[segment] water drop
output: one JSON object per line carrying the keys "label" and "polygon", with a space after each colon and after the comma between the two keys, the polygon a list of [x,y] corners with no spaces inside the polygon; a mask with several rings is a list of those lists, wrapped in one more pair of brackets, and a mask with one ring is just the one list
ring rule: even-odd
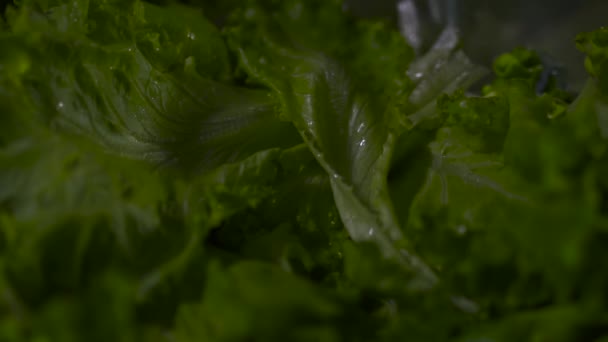
{"label": "water drop", "polygon": [[194,40],[196,39],[196,35],[192,32],[188,32],[187,36],[189,39]]}
{"label": "water drop", "polygon": [[453,296],[452,298],[451,296],[451,301],[456,307],[465,312],[471,314],[476,313],[480,310],[478,304],[471,300],[467,298],[460,296]]}
{"label": "water drop", "polygon": [[59,103],[58,101],[56,108],[57,106],[57,110],[60,110],[64,108],[64,104],[61,100]]}
{"label": "water drop", "polygon": [[255,16],[256,14],[256,13],[255,9],[252,8],[248,8],[250,9],[247,9],[245,13],[245,17],[249,19]]}
{"label": "water drop", "polygon": [[389,314],[393,315],[397,314],[398,310],[398,307],[396,302],[394,299],[390,299],[385,302],[385,307]]}
{"label": "water drop", "polygon": [[302,11],[302,7],[303,7],[301,3],[296,3],[289,11],[289,13],[290,17],[295,18],[297,18],[301,16]]}
{"label": "water drop", "polygon": [[467,231],[467,227],[464,225],[462,224],[456,227],[457,234],[458,233],[460,235],[464,235]]}
{"label": "water drop", "polygon": [[361,133],[365,128],[366,127],[365,123],[361,123],[358,127],[356,131],[357,133]]}
{"label": "water drop", "polygon": [[188,214],[189,212],[189,208],[190,208],[188,199],[187,199],[183,201],[182,205],[182,209],[183,213]]}
{"label": "water drop", "polygon": [[374,235],[375,231],[374,228],[370,228],[368,232],[368,236],[370,236],[370,237]]}
{"label": "water drop", "polygon": [[366,144],[366,139],[362,139],[359,143],[358,145],[361,147],[364,147]]}

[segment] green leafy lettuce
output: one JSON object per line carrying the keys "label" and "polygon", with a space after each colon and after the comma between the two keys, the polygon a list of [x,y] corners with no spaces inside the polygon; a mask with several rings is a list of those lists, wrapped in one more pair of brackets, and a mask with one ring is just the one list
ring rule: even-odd
{"label": "green leafy lettuce", "polygon": [[467,89],[487,73],[460,52],[458,33],[448,27],[429,51],[419,57],[390,24],[353,18],[338,1],[231,1],[221,6],[205,1],[186,3],[133,0],[23,0],[6,7],[0,32],[0,341],[604,341],[608,337],[607,290],[608,196],[608,36],[605,29],[579,35],[575,44],[585,55],[590,78],[578,95],[564,91],[535,52],[519,48],[496,59],[493,79],[476,95]]}

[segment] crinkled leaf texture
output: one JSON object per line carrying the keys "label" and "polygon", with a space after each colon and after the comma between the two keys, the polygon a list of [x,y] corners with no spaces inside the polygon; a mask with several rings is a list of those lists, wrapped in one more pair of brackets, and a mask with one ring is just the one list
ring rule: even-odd
{"label": "crinkled leaf texture", "polygon": [[[56,340],[140,340],[141,335],[162,336],[159,332],[134,325],[136,315],[145,322],[170,321],[182,300],[201,295],[202,273],[208,258],[218,258],[203,246],[209,230],[217,228],[224,220],[253,207],[274,193],[274,184],[290,177],[281,159],[289,160],[290,148],[302,142],[291,124],[277,119],[276,102],[267,90],[247,88],[232,81],[228,53],[219,32],[198,12],[177,5],[163,8],[138,1],[113,2],[83,1],[62,2],[26,1],[8,15],[10,30],[1,34],[0,70],[0,106],[3,112],[0,128],[0,225],[2,232],[2,290],[9,298],[0,307],[9,315],[0,332],[10,340],[22,340],[19,336]],[[104,325],[104,330],[86,328],[91,324]],[[51,322],[57,316],[56,328]]]}
{"label": "crinkled leaf texture", "polygon": [[435,280],[432,272],[412,254],[404,249],[406,241],[396,219],[387,186],[387,177],[396,136],[399,132],[397,121],[392,112],[378,98],[362,92],[363,86],[357,82],[357,76],[349,76],[347,63],[340,63],[339,56],[332,56],[331,51],[315,50],[315,41],[295,30],[285,29],[260,9],[250,9],[257,15],[252,18],[239,17],[238,24],[245,22],[242,27],[236,27],[230,31],[230,40],[240,59],[241,66],[253,81],[266,85],[275,91],[281,100],[283,116],[292,121],[316,159],[329,175],[334,198],[343,223],[355,241],[371,240],[377,243],[386,255],[400,260],[421,274],[425,281],[431,283]]}
{"label": "crinkled leaf texture", "polygon": [[[119,9],[129,11],[115,21],[116,28],[103,21],[106,14],[102,4],[92,3],[84,19],[91,17],[106,28],[102,42],[98,42],[102,27],[97,27],[85,36],[71,37],[78,34],[71,31],[69,35],[54,32],[62,27],[45,26],[46,32],[27,33],[39,42],[33,57],[43,61],[43,55],[53,63],[34,63],[30,71],[36,78],[23,84],[42,99],[40,105],[55,109],[45,119],[52,124],[98,140],[109,148],[127,156],[141,158],[157,164],[173,164],[197,170],[209,170],[226,162],[237,161],[255,152],[269,148],[290,146],[298,142],[297,135],[291,134],[291,126],[276,119],[275,102],[267,91],[231,86],[217,79],[227,73],[227,51],[216,29],[201,18],[181,15],[187,10],[180,7],[160,9],[148,4],[132,2],[123,4]],[[164,16],[183,17],[185,21],[178,27],[164,25]],[[76,11],[78,3],[51,9],[54,15],[60,9]]]}
{"label": "crinkled leaf texture", "polygon": [[[2,311],[10,313],[0,332],[12,341],[29,335],[44,340],[159,340],[174,333],[170,327],[178,309],[181,313],[175,335],[185,339],[211,335],[222,341],[232,336],[251,337],[264,331],[278,337],[266,326],[281,316],[285,325],[302,326],[295,336],[331,339],[352,335],[341,326],[354,314],[364,324],[365,312],[356,306],[356,299],[316,288],[304,277],[336,285],[342,263],[342,244],[349,240],[338,218],[331,187],[343,217],[355,238],[372,238],[393,255],[400,232],[393,219],[385,183],[392,135],[381,114],[371,114],[380,101],[368,104],[359,97],[342,69],[328,59],[313,60],[307,52],[291,59],[300,62],[304,76],[286,88],[253,86],[231,67],[230,55],[219,32],[197,11],[176,5],[160,7],[139,1],[30,1],[7,13],[9,30],[1,34],[0,68],[8,71],[0,77],[0,105],[2,109],[0,191],[2,246]],[[251,305],[251,297],[259,303],[249,316],[256,317],[272,295],[283,295],[267,316],[260,316],[260,324],[212,332],[196,330],[189,336],[187,303],[203,296],[202,312],[244,291],[240,305]],[[375,63],[376,51],[398,71],[409,59],[410,49],[394,34],[378,24],[359,29],[359,46],[367,46],[366,57],[353,62],[352,68]],[[371,92],[379,97],[388,82],[395,91],[408,86],[406,77],[362,72],[355,75],[370,82]],[[306,99],[289,94],[294,91],[313,92],[306,116],[298,117],[296,112]],[[225,280],[241,282],[225,296],[220,295]],[[324,322],[311,328],[299,321],[304,310],[311,320]],[[243,256],[266,263],[244,262],[229,266]],[[283,46],[266,47],[281,57]],[[334,141],[331,131],[346,123]],[[340,16],[330,10],[327,23]],[[248,291],[259,280],[261,290]],[[230,324],[244,324],[249,315]],[[312,122],[311,130],[297,132]],[[306,77],[321,77],[309,84]],[[385,52],[380,46],[396,46]],[[284,101],[297,101],[288,107]],[[295,201],[294,192],[303,195]]]}
{"label": "crinkled leaf texture", "polygon": [[0,35],[0,341],[399,341],[596,341],[606,336],[606,261],[608,182],[606,31],[579,35],[578,46],[586,55],[591,78],[576,98],[558,87],[559,83],[535,53],[520,48],[499,57],[494,66],[495,79],[474,96],[465,91],[485,73],[458,50],[458,32],[448,27],[430,51],[417,59],[402,37],[386,23],[358,20],[348,15],[339,1],[263,0],[226,3],[235,7],[221,32],[203,16],[218,7],[210,1],[188,1],[189,6],[166,2],[161,6],[138,0],[24,0],[7,9]]}

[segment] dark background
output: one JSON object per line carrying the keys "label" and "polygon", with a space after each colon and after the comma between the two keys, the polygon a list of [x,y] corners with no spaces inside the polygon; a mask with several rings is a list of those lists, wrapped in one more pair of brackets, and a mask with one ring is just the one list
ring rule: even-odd
{"label": "dark background", "polygon": [[[577,33],[594,30],[602,26],[608,26],[608,0],[511,0],[507,1],[487,0],[414,0],[424,24],[423,29],[426,46],[430,45],[444,23],[436,23],[431,19],[428,9],[430,1],[435,1],[443,11],[444,19],[449,15],[462,32],[464,49],[468,56],[477,62],[489,66],[494,58],[499,54],[520,46],[532,48],[557,64],[564,66],[567,73],[566,77],[570,88],[574,90],[580,89],[586,77],[583,65],[583,55],[577,51],[574,42]],[[381,17],[396,23],[397,19],[396,7],[398,0],[347,0],[350,10],[358,16],[369,17]]]}

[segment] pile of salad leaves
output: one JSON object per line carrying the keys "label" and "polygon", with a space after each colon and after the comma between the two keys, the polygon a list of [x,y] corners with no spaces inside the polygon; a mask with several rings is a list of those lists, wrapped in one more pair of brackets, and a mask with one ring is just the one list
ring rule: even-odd
{"label": "pile of salad leaves", "polygon": [[336,0],[262,0],[225,3],[230,13],[219,26],[210,17],[218,9],[207,2],[183,4],[134,0],[21,0],[5,7],[0,24],[0,341],[470,341],[608,341],[608,126],[608,28],[577,36],[576,45],[585,54],[589,80],[577,95],[565,91],[536,53],[521,48],[500,56],[493,65],[493,77],[476,95],[466,90],[486,74],[460,51],[457,31],[446,29],[431,50],[419,56],[389,23],[352,18]]}

